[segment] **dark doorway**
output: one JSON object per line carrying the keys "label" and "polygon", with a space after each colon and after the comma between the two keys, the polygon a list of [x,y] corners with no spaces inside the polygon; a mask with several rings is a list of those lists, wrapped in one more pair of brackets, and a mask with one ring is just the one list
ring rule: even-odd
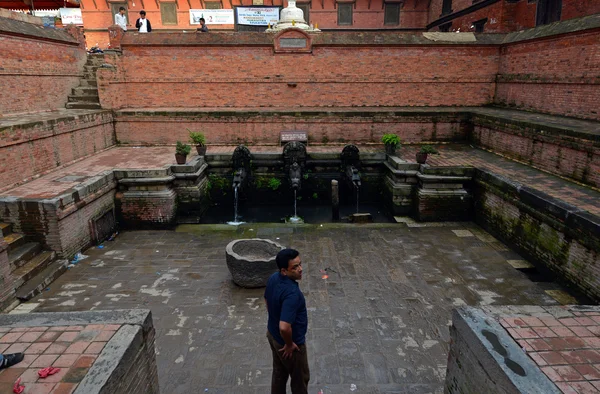
{"label": "dark doorway", "polygon": [[562,5],[562,0],[538,0],[537,5],[536,22],[536,26],[548,24],[553,22],[560,21],[561,17]]}

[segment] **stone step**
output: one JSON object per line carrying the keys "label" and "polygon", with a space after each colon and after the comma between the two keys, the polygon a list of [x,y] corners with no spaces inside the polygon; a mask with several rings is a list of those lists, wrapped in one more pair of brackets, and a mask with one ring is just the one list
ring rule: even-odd
{"label": "stone step", "polygon": [[12,275],[13,277],[13,286],[17,290],[24,285],[35,276],[45,269],[55,258],[56,254],[52,251],[45,251],[34,257],[21,267],[13,271]]}
{"label": "stone step", "polygon": [[73,88],[72,91],[73,95],[76,96],[87,95],[91,95],[98,96],[98,90],[97,86],[78,86],[80,87]]}
{"label": "stone step", "polygon": [[41,251],[41,245],[37,242],[29,242],[15,249],[8,254],[9,263],[12,271],[24,265]]}
{"label": "stone step", "polygon": [[67,109],[101,109],[101,107],[100,103],[84,102],[69,102],[65,105]]}
{"label": "stone step", "polygon": [[26,283],[26,284],[17,290],[16,297],[22,301],[27,301],[39,294],[63,273],[67,270],[68,260],[56,260],[49,265],[41,272]]}
{"label": "stone step", "polygon": [[68,102],[78,102],[99,103],[99,99],[98,95],[69,95],[68,98]]}
{"label": "stone step", "polygon": [[88,64],[84,65],[83,70],[84,74],[87,73],[94,73],[94,76],[96,72],[100,67],[101,66],[93,65],[86,65]]}
{"label": "stone step", "polygon": [[5,242],[8,244],[8,251],[9,253],[25,243],[25,238],[23,235],[15,233],[11,233],[4,237]]}
{"label": "stone step", "polygon": [[12,233],[12,223],[10,223],[0,222],[0,234],[3,234],[1,235],[6,236]]}
{"label": "stone step", "polygon": [[95,80],[97,78],[96,73],[96,71],[84,71],[83,74],[83,78],[86,79],[91,79]]}
{"label": "stone step", "polygon": [[80,79],[80,86],[83,87],[97,87],[97,81],[94,77],[94,79]]}

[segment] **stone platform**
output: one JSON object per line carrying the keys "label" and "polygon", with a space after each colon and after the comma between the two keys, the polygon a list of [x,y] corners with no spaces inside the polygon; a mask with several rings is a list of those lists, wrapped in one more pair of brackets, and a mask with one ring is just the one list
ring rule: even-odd
{"label": "stone platform", "polygon": [[[158,393],[158,385],[154,346],[154,331],[151,314],[148,310],[116,310],[109,311],[62,313],[44,313],[0,315],[0,352],[5,353],[23,352],[25,356],[24,360],[15,366],[0,371],[0,393],[12,393],[13,386],[19,378],[25,394],[72,393],[78,394],[111,393]],[[60,368],[58,372],[46,378],[38,377],[38,371],[48,367]]]}

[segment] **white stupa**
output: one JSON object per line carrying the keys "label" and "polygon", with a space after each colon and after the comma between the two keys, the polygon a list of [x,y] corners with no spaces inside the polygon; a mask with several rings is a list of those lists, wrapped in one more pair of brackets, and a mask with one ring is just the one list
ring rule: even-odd
{"label": "white stupa", "polygon": [[308,25],[304,19],[303,11],[296,7],[296,0],[288,0],[288,6],[281,11],[280,15],[280,19],[277,24],[266,30],[268,32],[274,32],[283,30],[289,28],[296,28],[308,31],[321,31],[309,25]]}

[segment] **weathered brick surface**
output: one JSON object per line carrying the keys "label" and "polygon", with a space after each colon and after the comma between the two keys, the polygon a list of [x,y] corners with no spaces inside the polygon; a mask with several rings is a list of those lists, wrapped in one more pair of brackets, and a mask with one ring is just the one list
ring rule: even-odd
{"label": "weathered brick surface", "polygon": [[304,116],[302,112],[273,114],[269,113],[260,114],[253,111],[243,112],[238,115],[219,111],[205,112],[176,113],[174,117],[168,112],[152,111],[137,113],[126,111],[118,114],[115,126],[117,138],[123,144],[173,144],[178,140],[188,140],[188,130],[202,129],[210,144],[278,144],[280,132],[288,130],[302,130],[308,133],[309,142],[349,142],[353,143],[368,142],[380,142],[382,134],[395,133],[405,142],[438,141],[457,141],[466,140],[467,134],[464,123],[464,115],[460,113],[444,115],[426,115],[420,116],[389,113],[374,113],[364,114],[348,112],[337,113],[318,110],[314,112],[307,111]]}
{"label": "weathered brick surface", "polygon": [[56,30],[13,19],[4,18],[0,16],[0,52],[2,56],[0,63],[0,91],[5,92],[0,97],[0,115],[39,111],[45,111],[64,107],[72,88],[78,85],[82,67],[86,60],[85,48],[73,37],[65,32],[57,32]]}
{"label": "weathered brick surface", "polygon": [[170,189],[155,191],[149,191],[121,192],[117,193],[115,197],[118,210],[120,216],[119,221],[123,226],[131,228],[139,228],[151,225],[154,229],[158,226],[169,226],[174,223],[176,217],[177,207],[177,196],[174,190]]}
{"label": "weathered brick surface", "polygon": [[596,120],[600,119],[600,99],[599,88],[600,64],[597,60],[600,56],[600,32],[593,30],[548,38],[519,42],[504,46],[501,51],[498,80],[495,100],[497,104],[509,105],[529,110]]}
{"label": "weathered brick surface", "polygon": [[507,124],[494,124],[475,119],[475,125],[472,135],[472,141],[478,145],[556,174],[570,178],[596,187],[600,186],[600,149],[589,140],[573,137],[558,133],[551,134],[532,127],[514,126]]}
{"label": "weathered brick surface", "polygon": [[558,201],[546,205],[531,201],[530,194],[525,195],[519,184],[513,184],[494,176],[476,176],[476,187],[475,221],[488,231],[519,251],[527,259],[548,269],[564,280],[570,283],[592,299],[600,299],[600,242],[596,226],[590,224],[589,228],[579,225],[570,211],[577,212],[577,208]]}
{"label": "weathered brick surface", "polygon": [[12,296],[14,292],[14,289],[11,282],[11,270],[8,258],[8,254],[7,250],[8,246],[3,237],[0,233],[0,310],[8,300],[12,300]]}
{"label": "weathered brick surface", "polygon": [[[71,115],[43,121],[33,121],[29,123],[0,127],[0,132],[2,136],[0,140],[0,189],[5,189],[61,166],[98,152],[115,144],[113,121],[113,115],[109,112],[100,112],[76,116]],[[25,160],[27,165],[16,165],[16,163],[24,164]]]}
{"label": "weathered brick surface", "polygon": [[[491,103],[498,62],[498,48],[483,46],[460,47],[452,46],[441,48],[432,46],[396,47],[379,46],[340,48],[332,46],[314,47],[312,55],[293,56],[273,53],[272,45],[256,47],[181,46],[176,43],[170,47],[146,46],[146,42],[161,42],[158,32],[153,37],[133,39],[125,46],[117,71],[100,70],[98,76],[103,80],[99,87],[101,103],[106,108],[136,108],[259,107],[444,106],[475,106]],[[210,67],[198,67],[199,57],[210,59]]]}

